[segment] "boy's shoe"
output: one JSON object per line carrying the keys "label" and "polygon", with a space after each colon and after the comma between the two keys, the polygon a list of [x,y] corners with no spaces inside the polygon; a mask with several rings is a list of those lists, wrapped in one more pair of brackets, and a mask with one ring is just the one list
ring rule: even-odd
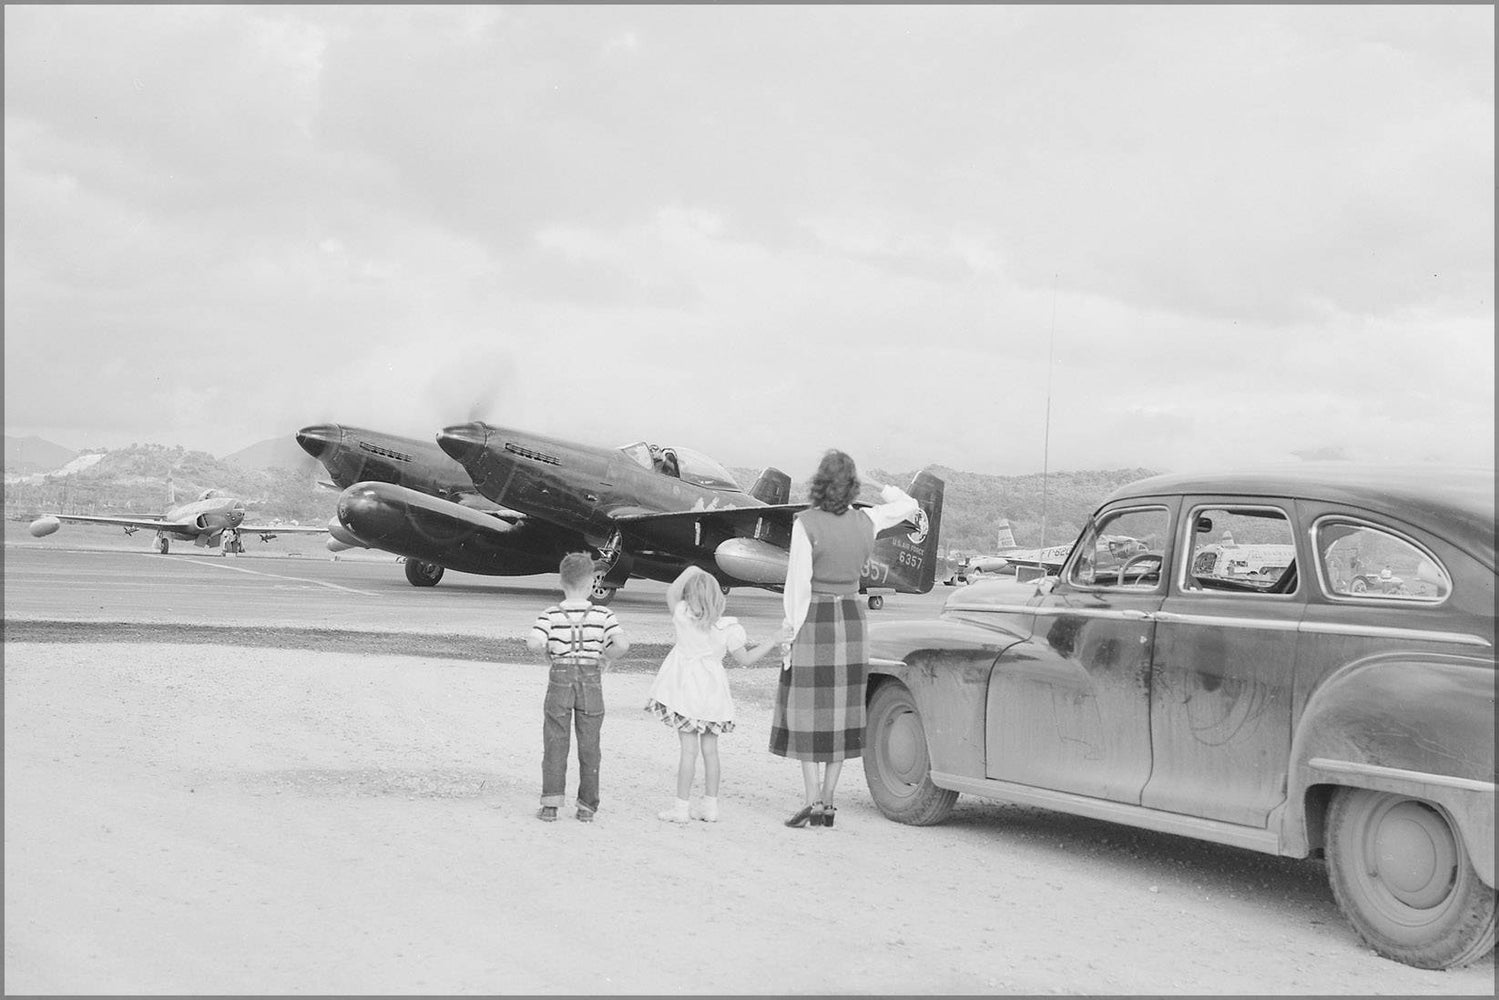
{"label": "boy's shoe", "polygon": [[679,823],[686,823],[690,821],[689,803],[687,800],[677,799],[671,808],[658,813],[658,819],[665,821]]}
{"label": "boy's shoe", "polygon": [[596,810],[581,804],[579,804],[576,813],[576,819],[581,822],[593,822]]}
{"label": "boy's shoe", "polygon": [[538,819],[548,822],[555,822],[558,818],[558,808],[555,806],[542,806],[536,814]]}
{"label": "boy's shoe", "polygon": [[700,801],[693,803],[690,812],[692,818],[708,822],[718,822],[717,798],[704,796]]}

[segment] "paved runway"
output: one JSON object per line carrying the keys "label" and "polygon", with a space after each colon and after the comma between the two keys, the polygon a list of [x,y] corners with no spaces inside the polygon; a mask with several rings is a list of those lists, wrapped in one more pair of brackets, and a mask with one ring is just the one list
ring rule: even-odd
{"label": "paved runway", "polygon": [[[226,629],[231,643],[235,632],[268,628],[508,638],[523,637],[539,611],[560,597],[553,577],[485,577],[449,572],[435,588],[412,588],[394,556],[382,553],[345,553],[335,561],[318,540],[284,539],[255,544],[244,555],[228,556],[179,544],[165,557],[150,550],[142,533],[129,540],[112,529],[70,526],[45,539],[32,539],[22,526],[7,521],[4,560],[4,614],[7,624],[26,621],[121,622],[160,626],[177,625]],[[670,643],[673,633],[664,600],[665,584],[633,579],[610,603],[635,643]],[[754,642],[775,632],[781,620],[781,595],[757,589],[735,589],[728,597],[728,613],[739,618]],[[883,610],[870,613],[872,620],[934,616],[952,590],[939,586],[928,595],[887,595]]]}

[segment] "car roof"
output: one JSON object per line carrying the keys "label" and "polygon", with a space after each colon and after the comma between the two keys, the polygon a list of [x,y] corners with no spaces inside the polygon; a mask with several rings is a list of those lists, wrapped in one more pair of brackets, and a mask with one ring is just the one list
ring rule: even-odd
{"label": "car roof", "polygon": [[1431,465],[1409,466],[1377,466],[1346,463],[1307,463],[1233,472],[1172,473],[1145,478],[1117,489],[1103,502],[1160,495],[1215,494],[1301,498],[1358,507],[1394,516],[1418,525],[1473,553],[1491,568],[1494,564],[1495,510],[1495,471],[1488,469]]}

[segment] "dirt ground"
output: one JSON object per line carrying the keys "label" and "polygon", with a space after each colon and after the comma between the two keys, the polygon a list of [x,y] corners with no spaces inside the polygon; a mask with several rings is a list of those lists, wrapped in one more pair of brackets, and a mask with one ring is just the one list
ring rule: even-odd
{"label": "dirt ground", "polygon": [[921,829],[888,822],[872,806],[859,765],[846,768],[836,828],[789,830],[780,821],[799,804],[798,767],[766,752],[774,669],[733,670],[739,729],[723,739],[722,822],[669,826],[655,817],[672,800],[677,740],[641,709],[651,677],[645,669],[607,674],[601,811],[595,824],[536,821],[544,670],[532,664],[226,646],[13,642],[5,645],[5,994],[728,994],[1495,994],[1494,956],[1447,974],[1417,970],[1378,958],[1359,943],[1333,904],[1322,866],[965,797],[948,823]]}

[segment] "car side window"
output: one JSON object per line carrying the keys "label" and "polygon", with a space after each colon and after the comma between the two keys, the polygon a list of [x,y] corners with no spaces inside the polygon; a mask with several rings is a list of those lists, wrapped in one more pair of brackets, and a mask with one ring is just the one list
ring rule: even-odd
{"label": "car side window", "polygon": [[1330,596],[1355,600],[1439,603],[1451,593],[1451,577],[1440,561],[1413,542],[1387,529],[1352,519],[1331,517],[1319,520],[1313,528],[1323,589]]}
{"label": "car side window", "polygon": [[1132,508],[1108,513],[1091,523],[1075,548],[1075,555],[1068,579],[1074,585],[1086,587],[1148,591],[1157,589],[1164,574],[1165,541],[1169,533],[1169,512],[1164,508]]}
{"label": "car side window", "polygon": [[1214,505],[1193,508],[1185,522],[1189,527],[1188,557],[1180,586],[1184,592],[1215,591],[1266,594],[1287,594],[1295,592],[1298,583],[1293,529],[1288,515],[1279,507]]}

